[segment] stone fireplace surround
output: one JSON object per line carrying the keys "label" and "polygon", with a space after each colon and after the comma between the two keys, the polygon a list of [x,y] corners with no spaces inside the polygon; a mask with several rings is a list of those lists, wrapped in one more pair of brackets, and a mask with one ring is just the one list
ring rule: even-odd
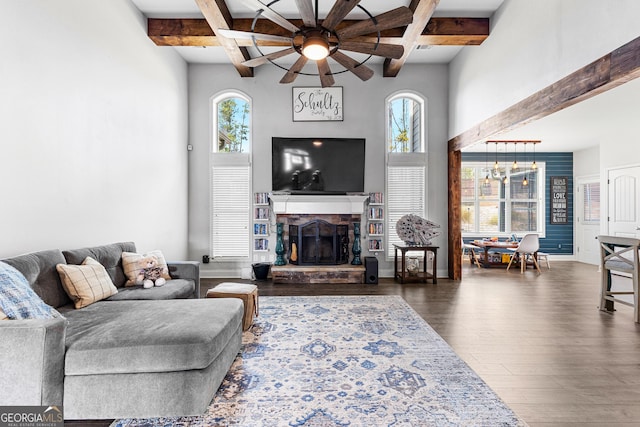
{"label": "stone fireplace surround", "polygon": [[[368,195],[303,195],[271,194],[271,199],[277,223],[283,223],[283,233],[284,247],[289,249],[289,225],[302,225],[313,220],[319,219],[336,225],[348,225],[349,247],[349,263],[341,265],[307,266],[298,266],[290,264],[278,267],[272,266],[272,275],[275,283],[289,283],[293,282],[306,283],[364,283],[364,266],[353,266],[349,264],[353,258],[352,247],[354,239],[353,228],[353,222],[362,222],[364,210],[364,202],[368,199]],[[284,256],[288,260],[289,252]]]}
{"label": "stone fireplace surround", "polygon": [[273,211],[276,215],[276,223],[283,223],[284,233],[283,237],[285,248],[289,248],[289,225],[302,225],[310,221],[320,219],[332,224],[349,226],[349,253],[352,254],[352,247],[354,238],[353,231],[353,222],[361,222],[364,216],[364,202],[368,199],[368,195],[304,195],[272,194],[270,197],[273,204]]}

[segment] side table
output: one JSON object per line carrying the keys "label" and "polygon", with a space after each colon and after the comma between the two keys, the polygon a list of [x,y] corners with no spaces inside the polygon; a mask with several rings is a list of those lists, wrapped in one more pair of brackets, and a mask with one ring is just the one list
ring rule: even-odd
{"label": "side table", "polygon": [[[398,279],[402,285],[408,280],[418,280],[426,283],[428,279],[432,279],[433,284],[437,284],[437,246],[406,246],[394,244],[394,279]],[[411,251],[422,252],[424,257],[423,268],[421,272],[417,272],[413,275],[409,275],[406,269],[406,254]],[[433,260],[431,272],[427,272],[428,254],[430,251],[433,255]],[[398,252],[400,252],[400,262],[398,262]]]}
{"label": "side table", "polygon": [[224,282],[208,290],[206,294],[206,298],[238,298],[242,300],[244,305],[243,326],[243,332],[249,329],[253,322],[254,315],[258,317],[258,287],[252,284],[242,283]]}

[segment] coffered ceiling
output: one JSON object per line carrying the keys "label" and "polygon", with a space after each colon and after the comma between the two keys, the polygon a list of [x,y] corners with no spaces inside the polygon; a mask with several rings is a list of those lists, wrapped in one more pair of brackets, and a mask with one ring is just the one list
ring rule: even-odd
{"label": "coffered ceiling", "polygon": [[[260,4],[253,0],[130,0],[149,20],[149,36],[156,44],[174,49],[189,63],[228,64],[243,76],[253,75],[253,69],[242,65],[243,61],[282,50],[282,43],[261,43],[259,52],[248,39],[231,47],[214,32],[216,26],[249,31],[256,12],[249,3]],[[408,54],[392,69],[384,58],[375,55],[366,64],[381,64],[385,76],[393,77],[404,64],[435,63],[449,63],[464,46],[480,44],[489,35],[489,19],[505,0],[363,0],[359,3],[372,17],[405,5],[414,11],[413,26],[394,28],[384,33],[381,42],[403,45]],[[637,122],[637,101],[640,97],[640,78],[614,89],[505,134],[500,135],[500,139],[542,139],[541,151],[574,151],[617,139],[637,137],[638,129],[632,124]],[[300,22],[299,0],[259,0],[287,19]],[[356,7],[344,18],[347,24],[369,19],[364,10]],[[337,0],[318,0],[318,18],[322,22]],[[260,31],[266,33],[282,34],[283,29],[269,20],[260,20],[269,24]],[[291,55],[278,59],[283,66],[290,67],[299,55]],[[483,143],[468,148],[469,151],[484,151]],[[360,61],[368,55],[348,52],[355,59]]]}
{"label": "coffered ceiling", "polygon": [[[434,40],[433,36],[429,42],[413,47],[405,63],[449,63],[465,44],[478,44],[489,34],[488,19],[504,0],[362,0],[359,5],[363,7],[372,15],[376,16],[401,6],[407,6],[415,10],[430,10],[429,6],[434,5],[432,16],[436,18],[448,18],[444,21],[440,21],[436,33],[458,37],[457,41]],[[163,20],[184,19],[206,19],[198,4],[213,5],[222,9],[227,8],[234,25],[232,29],[238,29],[250,23],[257,13],[243,0],[131,0],[147,18]],[[166,26],[162,29],[158,28],[163,23],[159,20],[157,29],[164,32],[165,42],[172,45],[187,62],[219,64],[230,63],[229,57],[222,48],[210,44],[217,44],[215,38],[202,40],[200,46],[187,44],[183,41],[176,40],[170,41]],[[279,0],[275,2],[263,0],[263,4],[271,4],[271,8],[285,18],[293,20],[300,19],[300,14],[296,5],[296,0]],[[318,0],[318,16],[322,20],[334,4],[335,0]],[[360,20],[369,18],[362,9],[356,8],[345,17],[346,20]],[[254,48],[248,45],[248,53],[252,58],[260,55]],[[283,64],[290,65],[295,61],[295,57],[282,58]],[[394,33],[396,38],[393,42],[399,42],[403,34],[403,29]],[[382,63],[384,58],[372,57],[368,63]],[[482,18],[478,21],[462,20],[456,21],[449,18]],[[418,22],[422,19],[428,23],[431,16],[417,17],[414,22]],[[263,52],[268,53],[278,49],[266,47]],[[180,35],[174,31],[173,36]],[[443,24],[454,24],[448,27]],[[359,60],[363,57],[357,56]]]}

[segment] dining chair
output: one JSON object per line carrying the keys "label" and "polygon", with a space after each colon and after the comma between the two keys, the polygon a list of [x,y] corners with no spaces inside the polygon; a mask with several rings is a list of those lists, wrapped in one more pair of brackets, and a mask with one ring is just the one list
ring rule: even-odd
{"label": "dining chair", "polygon": [[545,252],[542,252],[538,251],[536,255],[537,256],[537,260],[541,262],[543,259],[546,263],[546,265],[548,269],[550,269],[549,254]]}
{"label": "dining chair", "polygon": [[464,263],[464,259],[467,252],[468,251],[471,257],[471,264],[476,263],[477,267],[481,267],[481,266],[476,253],[475,254],[475,249],[479,249],[475,246],[464,242],[463,238],[461,238],[462,258],[462,263]]}
{"label": "dining chair", "polygon": [[539,273],[541,273],[541,271],[536,258],[536,253],[539,248],[539,236],[536,234],[525,234],[522,238],[517,247],[510,249],[514,252],[507,267],[507,271],[508,271],[517,254],[519,256],[521,264],[521,274],[523,274],[526,266],[527,258],[529,256],[532,260],[534,265]]}

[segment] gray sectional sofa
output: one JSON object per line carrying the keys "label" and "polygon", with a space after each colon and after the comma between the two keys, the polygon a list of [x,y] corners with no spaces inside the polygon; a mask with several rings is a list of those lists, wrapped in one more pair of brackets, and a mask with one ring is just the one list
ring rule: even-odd
{"label": "gray sectional sofa", "polygon": [[[125,417],[156,417],[200,414],[204,412],[239,351],[241,343],[243,306],[240,299],[199,299],[199,264],[195,262],[168,262],[171,279],[164,286],[147,289],[140,287],[123,287],[126,280],[121,261],[122,252],[137,252],[134,243],[127,242],[74,250],[48,250],[19,256],[2,261],[19,270],[27,279],[32,288],[45,302],[58,310],[64,317],[47,320],[0,320],[0,405],[63,405],[65,419],[109,419]],[[63,287],[55,265],[60,263],[81,264],[88,255],[104,265],[119,293],[80,309],[75,308]]]}

